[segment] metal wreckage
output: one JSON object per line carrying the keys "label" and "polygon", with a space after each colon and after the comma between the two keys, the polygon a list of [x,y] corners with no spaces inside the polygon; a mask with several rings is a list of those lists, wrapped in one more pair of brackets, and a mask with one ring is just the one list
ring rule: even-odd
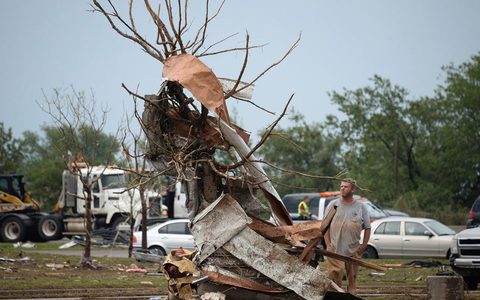
{"label": "metal wreckage", "polygon": [[[220,292],[229,299],[359,299],[352,295],[345,293],[328,278],[325,273],[311,264],[315,254],[330,256],[371,268],[384,271],[381,267],[358,260],[329,253],[317,246],[333,215],[327,216],[323,223],[319,221],[293,224],[290,216],[262,166],[266,162],[256,159],[254,152],[267,138],[284,113],[270,127],[257,145],[251,148],[248,144],[249,134],[231,122],[225,100],[230,97],[250,101],[253,83],[272,67],[280,63],[298,43],[295,43],[280,61],[273,64],[249,84],[241,81],[250,49],[248,33],[246,39],[244,63],[237,80],[219,79],[210,68],[199,59],[208,51],[199,52],[205,41],[207,24],[217,15],[220,9],[210,18],[208,11],[208,0],[205,21],[192,42],[184,42],[184,35],[187,30],[187,0],[184,6],[178,5],[179,22],[174,22],[173,4],[166,0],[167,22],[163,22],[159,10],[158,15],[151,7],[149,1],[145,0],[145,6],[158,29],[157,48],[145,40],[137,32],[132,14],[132,0],[129,11],[130,25],[123,19],[110,1],[111,12],[106,11],[97,0],[93,0],[94,10],[103,14],[117,33],[139,44],[145,51],[163,64],[163,80],[158,93],[142,97],[126,90],[145,101],[141,124],[148,140],[147,157],[160,172],[186,182],[188,188],[187,207],[196,248],[194,253],[181,249],[170,254],[163,265],[163,271],[167,277],[171,296],[180,299],[195,299],[210,292]],[[264,221],[261,216],[265,209],[269,210],[272,222]],[[229,157],[227,164],[216,158],[219,151]],[[257,196],[262,193],[270,208],[265,208]],[[128,24],[123,32],[116,24]]]}
{"label": "metal wreckage", "polygon": [[[163,72],[164,79],[158,94],[146,96],[143,124],[149,144],[148,157],[157,169],[186,181],[188,188],[187,206],[191,222],[191,229],[197,250],[194,254],[186,251],[174,251],[164,264],[164,271],[169,280],[170,291],[181,299],[193,299],[195,295],[210,291],[228,290],[226,286],[238,287],[226,293],[232,298],[245,299],[255,299],[259,293],[269,294],[272,299],[323,299],[328,290],[343,291],[329,280],[324,272],[310,265],[315,253],[330,256],[335,254],[316,248],[333,214],[323,222],[314,221],[294,225],[278,194],[248,144],[248,134],[230,121],[224,97],[226,82],[222,84],[210,68],[193,55],[182,54],[168,58],[165,62]],[[214,159],[216,149],[228,150],[238,160],[233,165],[223,165]],[[261,219],[262,205],[255,194],[260,191],[268,201],[274,224]],[[217,116],[209,115],[194,108],[192,101],[198,101]],[[347,260],[380,270],[385,270],[351,258],[335,255],[339,259]],[[184,88],[191,93],[193,97],[187,97]]]}

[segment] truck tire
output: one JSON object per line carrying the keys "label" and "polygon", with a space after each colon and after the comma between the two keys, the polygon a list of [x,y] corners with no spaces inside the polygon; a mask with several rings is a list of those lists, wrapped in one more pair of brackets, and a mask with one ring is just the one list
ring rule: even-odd
{"label": "truck tire", "polygon": [[63,233],[63,222],[60,216],[52,215],[45,215],[39,220],[37,228],[38,234],[42,241],[58,240],[62,237]]}
{"label": "truck tire", "polygon": [[12,243],[25,240],[27,228],[26,224],[24,223],[22,219],[16,216],[8,216],[1,221],[0,228],[0,236],[3,242]]}

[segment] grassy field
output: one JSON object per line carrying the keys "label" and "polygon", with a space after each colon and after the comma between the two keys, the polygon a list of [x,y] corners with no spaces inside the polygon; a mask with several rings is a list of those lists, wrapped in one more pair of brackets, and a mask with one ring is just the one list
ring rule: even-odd
{"label": "grassy field", "polygon": [[[57,255],[46,253],[45,249],[58,251],[58,247],[62,242],[53,242],[49,243],[38,243],[34,250],[14,248],[12,244],[0,243],[0,257],[16,259],[15,262],[0,261],[0,273],[2,277],[2,283],[0,287],[0,296],[13,290],[60,289],[110,288],[130,288],[135,289],[156,288],[155,293],[160,294],[166,294],[166,281],[159,273],[159,264],[138,262],[131,258],[121,258],[103,257],[93,258],[97,269],[86,269],[79,267],[80,256]],[[411,267],[402,265],[413,261],[413,259],[381,259],[368,261],[375,264],[392,266],[384,273],[360,267],[359,278],[359,284],[360,292],[371,293],[376,292],[381,293],[386,289],[396,288],[402,290],[426,287],[426,280],[428,276],[436,274],[441,268]],[[149,273],[131,273],[126,270],[137,268],[146,269]],[[446,265],[446,270],[450,270],[447,260],[443,259],[434,260]],[[320,262],[320,270],[326,270],[326,262]],[[17,261],[21,258],[30,257],[31,259],[23,261]],[[83,249],[80,245],[70,249]],[[432,261],[432,259],[422,259],[421,261]],[[42,253],[34,252],[43,249]]]}
{"label": "grassy field", "polygon": [[[0,274],[2,274],[2,283],[0,287],[0,291],[13,289],[84,288],[126,288],[157,287],[165,289],[166,285],[163,276],[158,276],[159,265],[152,263],[140,263],[131,258],[98,257],[93,260],[98,269],[86,269],[79,267],[80,256],[54,255],[43,252],[38,254],[35,250],[57,250],[60,243],[37,243],[35,249],[16,249],[10,244],[0,243],[0,257],[16,259],[16,262],[0,262]],[[140,273],[130,273],[125,270],[138,268],[146,269],[151,275],[147,275]],[[31,260],[20,261],[18,260],[29,256]],[[84,249],[80,245],[68,249]]]}

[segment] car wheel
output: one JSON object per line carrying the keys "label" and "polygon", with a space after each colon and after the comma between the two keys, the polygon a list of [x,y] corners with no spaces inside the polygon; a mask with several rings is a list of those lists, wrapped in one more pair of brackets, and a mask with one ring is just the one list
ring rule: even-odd
{"label": "car wheel", "polygon": [[166,256],[166,252],[162,247],[158,246],[151,246],[150,248],[149,246],[149,251],[150,249],[151,253],[161,256]]}
{"label": "car wheel", "polygon": [[478,282],[479,282],[479,278],[475,277],[464,277],[464,280],[469,290],[477,290]]}
{"label": "car wheel", "polygon": [[374,247],[368,245],[362,256],[363,258],[376,259],[378,258],[378,256],[377,252]]}

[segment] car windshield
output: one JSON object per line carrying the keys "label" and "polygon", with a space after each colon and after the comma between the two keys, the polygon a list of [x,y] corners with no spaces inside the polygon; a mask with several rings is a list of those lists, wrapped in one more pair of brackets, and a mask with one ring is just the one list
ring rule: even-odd
{"label": "car windshield", "polygon": [[433,231],[438,235],[440,236],[445,235],[454,235],[455,233],[455,231],[454,231],[445,225],[439,222],[435,221],[428,221],[424,223]]}
{"label": "car windshield", "polygon": [[107,175],[103,174],[101,178],[101,181],[103,189],[124,188],[126,187],[126,180],[124,174],[113,174]]}
{"label": "car windshield", "polygon": [[387,217],[386,213],[377,207],[372,203],[368,201],[367,201],[363,203],[365,203],[369,213],[370,218],[374,220],[383,218]]}

